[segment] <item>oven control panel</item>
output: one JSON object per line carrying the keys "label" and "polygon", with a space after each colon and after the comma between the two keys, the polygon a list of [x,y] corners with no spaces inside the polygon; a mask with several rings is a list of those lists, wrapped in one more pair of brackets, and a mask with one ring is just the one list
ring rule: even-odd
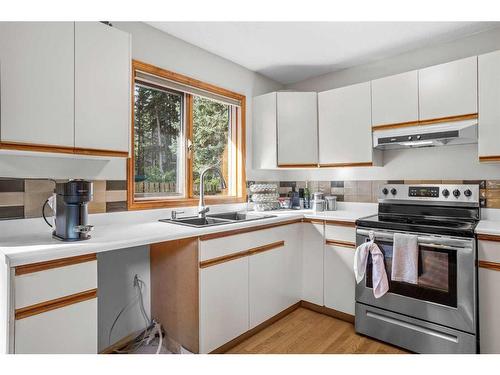
{"label": "oven control panel", "polygon": [[424,201],[440,203],[456,203],[479,204],[479,185],[459,185],[443,184],[439,185],[397,184],[389,184],[381,187],[379,194],[379,202],[402,201]]}

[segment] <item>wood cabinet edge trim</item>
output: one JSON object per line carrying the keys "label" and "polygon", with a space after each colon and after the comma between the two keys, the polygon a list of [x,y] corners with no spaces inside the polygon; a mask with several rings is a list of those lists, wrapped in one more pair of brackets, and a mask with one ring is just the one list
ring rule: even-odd
{"label": "wood cabinet edge trim", "polygon": [[201,269],[216,265],[245,257],[254,255],[268,251],[285,246],[285,240],[279,241],[264,245],[241,251],[233,253],[219,257],[206,260],[200,262],[199,266]]}
{"label": "wood cabinet edge trim", "polygon": [[352,242],[348,241],[334,240],[330,239],[326,239],[325,242],[326,245],[339,246],[341,247],[356,248],[356,244]]}
{"label": "wood cabinet edge trim", "polygon": [[479,260],[478,263],[478,267],[491,270],[500,271],[500,263],[487,261],[483,261]]}
{"label": "wood cabinet edge trim", "polygon": [[278,164],[278,167],[281,168],[317,168],[319,164],[315,163],[304,163],[302,164]]}
{"label": "wood cabinet edge trim", "polygon": [[58,268],[78,264],[97,260],[97,257],[95,253],[77,256],[59,259],[23,265],[15,267],[15,276],[38,272],[50,269]]}
{"label": "wood cabinet edge trim", "polygon": [[10,142],[0,142],[0,149],[8,150],[27,151],[33,152],[54,153],[67,154],[82,155],[99,156],[118,157],[127,158],[129,155],[128,151],[120,151],[99,149],[83,148],[51,145]]}
{"label": "wood cabinet edge trim", "polygon": [[345,167],[369,167],[374,166],[373,162],[355,162],[353,163],[325,163],[319,164],[320,169],[321,168],[326,168]]}
{"label": "wood cabinet edge trim", "polygon": [[272,228],[280,226],[293,224],[302,222],[302,218],[298,219],[295,219],[276,223],[260,225],[252,227],[235,229],[222,232],[217,232],[209,234],[203,235],[199,237],[200,241],[205,241],[220,238],[241,234],[260,230]]}
{"label": "wood cabinet edge trim", "polygon": [[93,289],[86,291],[55,299],[53,300],[43,302],[33,305],[21,308],[15,310],[15,320],[18,320],[50,311],[95,298],[97,298],[97,289]]}
{"label": "wood cabinet edge trim", "polygon": [[325,225],[336,226],[342,226],[355,228],[355,222],[346,221],[338,220],[325,220]]}
{"label": "wood cabinet edge trim", "polygon": [[490,156],[479,156],[479,161],[481,162],[485,162],[500,161],[500,155],[492,155]]}
{"label": "wood cabinet edge trim", "polygon": [[500,242],[500,235],[482,234],[477,234],[477,240],[484,241],[496,242]]}
{"label": "wood cabinet edge trim", "polygon": [[319,219],[314,219],[304,218],[303,221],[303,223],[320,224],[322,224],[322,226],[325,222],[325,220]]}
{"label": "wood cabinet edge trim", "polygon": [[420,126],[431,125],[446,122],[450,122],[463,121],[473,119],[478,119],[478,113],[471,113],[469,114],[443,117],[439,118],[421,120],[405,122],[389,124],[376,125],[372,126],[372,131],[386,130],[389,129],[402,128],[416,126]]}

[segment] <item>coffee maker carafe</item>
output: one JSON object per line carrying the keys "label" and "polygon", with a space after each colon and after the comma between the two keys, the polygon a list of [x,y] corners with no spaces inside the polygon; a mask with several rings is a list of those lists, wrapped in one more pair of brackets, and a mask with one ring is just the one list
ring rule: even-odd
{"label": "coffee maker carafe", "polygon": [[86,240],[90,238],[89,232],[93,230],[93,226],[88,224],[88,203],[93,199],[93,182],[77,179],[71,180],[65,183],[56,183],[56,198],[55,229],[53,233],[53,237],[64,241],[75,241]]}

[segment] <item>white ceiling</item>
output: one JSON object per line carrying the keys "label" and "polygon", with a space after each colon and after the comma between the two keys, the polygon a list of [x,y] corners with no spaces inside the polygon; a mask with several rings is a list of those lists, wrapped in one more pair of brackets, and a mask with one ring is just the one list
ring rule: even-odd
{"label": "white ceiling", "polygon": [[152,26],[181,39],[264,75],[283,84],[294,83],[308,78],[389,57],[437,43],[442,43],[495,27],[500,26],[500,23],[490,22],[148,22]]}

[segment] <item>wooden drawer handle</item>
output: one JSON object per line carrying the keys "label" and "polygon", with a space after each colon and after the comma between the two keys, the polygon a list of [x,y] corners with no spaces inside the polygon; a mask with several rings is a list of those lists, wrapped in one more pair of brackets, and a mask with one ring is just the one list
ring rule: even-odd
{"label": "wooden drawer handle", "polygon": [[500,263],[485,261],[478,261],[478,266],[481,268],[489,269],[497,271],[500,271]]}
{"label": "wooden drawer handle", "polygon": [[230,254],[215,258],[199,262],[199,268],[205,268],[230,261],[244,257],[253,255],[257,254],[277,248],[285,246],[285,241],[279,241],[261,246],[242,251]]}
{"label": "wooden drawer handle", "polygon": [[355,223],[353,222],[344,221],[336,220],[326,220],[325,223],[327,225],[335,226],[339,226],[350,227],[355,228]]}
{"label": "wooden drawer handle", "polygon": [[356,248],[356,244],[352,242],[346,241],[334,240],[326,239],[325,242],[326,245],[330,245],[343,247]]}
{"label": "wooden drawer handle", "polygon": [[92,289],[87,291],[86,291],[55,299],[53,300],[43,302],[15,310],[15,319],[18,320],[46,312],[64,307],[69,305],[74,304],[95,298],[97,297],[97,289]]}
{"label": "wooden drawer handle", "polygon": [[55,268],[58,268],[81,263],[97,260],[96,253],[78,256],[42,262],[29,264],[15,267],[15,275],[17,276],[37,272]]}

